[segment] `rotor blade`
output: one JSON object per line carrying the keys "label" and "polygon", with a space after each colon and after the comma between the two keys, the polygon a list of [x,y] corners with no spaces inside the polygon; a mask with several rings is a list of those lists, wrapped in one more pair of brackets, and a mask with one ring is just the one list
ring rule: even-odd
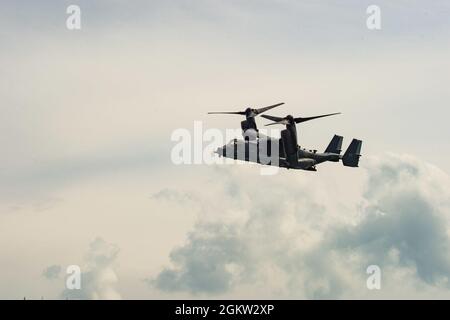
{"label": "rotor blade", "polygon": [[261,108],[255,110],[255,114],[257,115],[262,113],[279,106],[284,104],[284,102],[283,102],[281,103],[280,103],[273,105]]}
{"label": "rotor blade", "polygon": [[315,119],[316,119],[329,116],[340,114],[340,112],[336,113],[334,113],[322,115],[310,117],[302,117],[294,118],[294,120],[296,123],[300,123]]}
{"label": "rotor blade", "polygon": [[282,120],[275,122],[264,125],[267,126],[280,124],[285,125],[289,124],[289,121],[286,119],[282,119]]}
{"label": "rotor blade", "polygon": [[232,114],[245,115],[245,112],[243,111],[239,112],[208,112],[208,114]]}
{"label": "rotor blade", "polygon": [[268,115],[261,115],[261,117],[262,117],[269,120],[276,122],[278,122],[283,120],[285,119],[281,117],[277,117]]}

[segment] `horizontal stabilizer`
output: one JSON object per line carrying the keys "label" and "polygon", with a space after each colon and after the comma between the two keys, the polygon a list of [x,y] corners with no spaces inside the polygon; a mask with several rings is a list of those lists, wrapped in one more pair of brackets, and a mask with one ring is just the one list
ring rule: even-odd
{"label": "horizontal stabilizer", "polygon": [[345,166],[354,167],[358,167],[359,159],[361,155],[361,153],[360,155],[362,145],[362,141],[357,139],[353,139],[351,143],[345,152],[342,158],[343,165]]}
{"label": "horizontal stabilizer", "polygon": [[334,135],[334,137],[333,137],[325,151],[325,153],[331,153],[340,154],[343,140],[343,138],[342,136]]}

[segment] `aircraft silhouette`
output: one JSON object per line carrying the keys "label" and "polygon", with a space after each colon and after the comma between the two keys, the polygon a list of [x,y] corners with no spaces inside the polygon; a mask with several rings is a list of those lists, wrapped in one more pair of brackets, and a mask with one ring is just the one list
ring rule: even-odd
{"label": "aircraft silhouette", "polygon": [[[261,117],[273,121],[265,126],[281,124],[287,127],[281,131],[281,138],[278,139],[262,135],[259,132],[254,118],[264,112],[284,104],[284,102],[269,106],[257,109],[255,108],[248,108],[244,111],[232,112],[209,112],[209,114],[232,114],[245,115],[247,119],[241,122],[241,126],[244,140],[240,140],[234,139],[224,146],[217,149],[216,153],[222,156],[238,160],[254,162],[269,165],[275,165],[289,169],[299,169],[311,171],[316,171],[316,165],[327,161],[338,162],[341,160],[344,166],[353,167],[358,167],[362,144],[362,140],[353,139],[343,156],[340,154],[343,140],[343,136],[335,135],[323,153],[303,148],[298,145],[296,124],[305,122],[316,119],[336,115],[341,113],[333,113],[307,117],[294,117],[290,115],[283,117],[279,117],[268,115],[261,115]],[[272,157],[271,159],[273,146],[277,146],[278,152],[278,156],[274,162]]]}

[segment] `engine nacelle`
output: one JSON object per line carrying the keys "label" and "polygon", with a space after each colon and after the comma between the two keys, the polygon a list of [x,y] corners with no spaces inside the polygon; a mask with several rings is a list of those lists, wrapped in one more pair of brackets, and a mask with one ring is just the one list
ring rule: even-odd
{"label": "engine nacelle", "polygon": [[241,121],[241,128],[243,131],[244,132],[250,129],[252,129],[256,131],[258,131],[257,128],[256,123],[254,119],[255,118],[250,118],[247,120]]}
{"label": "engine nacelle", "polygon": [[284,152],[286,157],[287,162],[293,167],[296,167],[298,162],[297,147],[295,139],[292,138],[289,130],[282,130],[281,133],[281,139],[283,143]]}

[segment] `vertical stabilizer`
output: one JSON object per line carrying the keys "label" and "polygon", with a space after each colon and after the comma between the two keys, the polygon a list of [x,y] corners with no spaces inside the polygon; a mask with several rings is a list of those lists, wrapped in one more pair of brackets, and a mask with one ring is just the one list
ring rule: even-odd
{"label": "vertical stabilizer", "polygon": [[351,143],[345,152],[342,158],[343,165],[345,166],[354,167],[358,167],[361,149],[362,145],[362,141],[357,139],[353,139]]}
{"label": "vertical stabilizer", "polygon": [[343,138],[342,136],[334,135],[334,136],[327,147],[325,151],[325,153],[331,153],[340,154],[342,146]]}

